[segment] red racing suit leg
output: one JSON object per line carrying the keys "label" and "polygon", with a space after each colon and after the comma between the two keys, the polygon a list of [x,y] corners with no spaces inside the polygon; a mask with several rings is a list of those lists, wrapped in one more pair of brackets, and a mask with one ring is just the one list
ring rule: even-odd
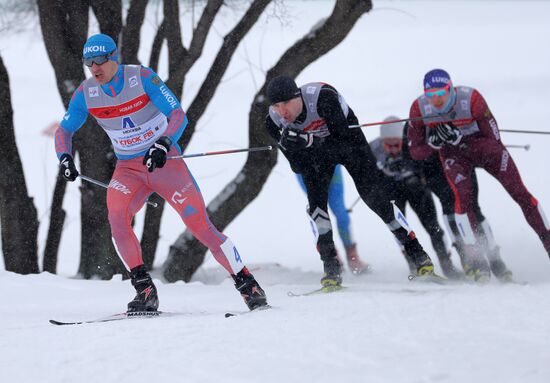
{"label": "red racing suit leg", "polygon": [[[108,193],[109,218],[114,242],[121,257],[127,265],[131,268],[143,263],[140,245],[131,227],[131,221],[136,212],[143,206],[148,195],[152,192],[156,192],[173,207],[194,236],[211,251],[217,261],[231,274],[237,274],[244,266],[239,253],[229,238],[217,230],[215,226],[210,222],[202,196],[198,187],[188,168],[182,159],[168,160],[164,167],[155,169],[153,173],[148,172],[146,167],[142,164],[142,157],[118,162]],[[126,187],[133,193],[125,194],[114,188],[115,182]],[[177,155],[175,151],[171,150],[168,155]]]}
{"label": "red racing suit leg", "polygon": [[522,180],[517,167],[511,156],[503,144],[499,141],[488,140],[480,139],[478,145],[481,156],[482,166],[485,170],[498,180],[512,198],[520,207],[524,215],[526,220],[540,238],[547,252],[550,251],[550,226],[538,201],[527,189]]}
{"label": "red racing suit leg", "polygon": [[472,198],[472,186],[467,173],[462,173],[466,166],[481,167],[498,180],[513,199],[520,207],[528,223],[538,235],[547,251],[550,251],[550,227],[538,202],[527,189],[524,185],[516,165],[506,148],[500,141],[479,137],[468,141],[465,145],[458,147],[445,147],[441,154],[445,172],[456,198],[455,209],[456,214],[467,213],[468,217],[473,229],[476,230],[478,223],[473,213]]}

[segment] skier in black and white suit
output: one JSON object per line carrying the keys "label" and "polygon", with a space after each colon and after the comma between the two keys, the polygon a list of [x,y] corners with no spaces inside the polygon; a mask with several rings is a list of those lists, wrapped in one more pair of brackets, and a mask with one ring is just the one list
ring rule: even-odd
{"label": "skier in black and white suit", "polygon": [[266,127],[272,137],[277,141],[280,148],[289,161],[292,170],[302,176],[306,187],[309,206],[308,212],[318,231],[317,248],[324,265],[324,275],[320,282],[324,286],[339,286],[341,282],[341,266],[337,259],[331,223],[327,210],[328,189],[336,164],[342,164],[351,176],[363,201],[383,220],[413,261],[418,275],[433,275],[433,264],[416,238],[399,209],[390,203],[383,175],[376,165],[376,160],[361,129],[350,129],[349,125],[357,125],[358,121],[353,111],[334,87],[320,82],[309,83],[299,88],[291,77],[278,76],[268,84],[267,95],[271,104],[266,121]]}

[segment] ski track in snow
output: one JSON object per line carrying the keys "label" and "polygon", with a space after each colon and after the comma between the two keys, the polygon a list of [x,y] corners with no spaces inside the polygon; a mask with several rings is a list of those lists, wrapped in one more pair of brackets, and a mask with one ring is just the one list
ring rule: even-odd
{"label": "ski track in snow", "polygon": [[[378,275],[359,277],[346,275],[348,290],[327,295],[289,298],[286,291],[305,291],[318,287],[311,281],[313,273],[267,267],[256,272],[259,280],[267,280],[281,271],[304,283],[264,285],[273,309],[238,317],[224,318],[225,312],[247,310],[229,280],[213,285],[200,282],[165,284],[157,280],[162,310],[183,314],[175,317],[138,319],[71,326],[55,326],[48,323],[48,319],[67,320],[93,319],[121,311],[133,293],[127,281],[84,281],[43,274],[36,276],[23,276],[2,272],[0,278],[4,291],[18,291],[5,297],[0,313],[3,328],[0,340],[0,349],[7,351],[0,361],[0,375],[14,382],[50,381],[55,382],[116,382],[139,374],[140,379],[161,381],[238,382],[248,375],[247,380],[261,382],[341,381],[346,382],[385,381],[425,382],[429,381],[542,382],[549,377],[550,339],[549,304],[544,305],[550,292],[550,283],[527,285],[500,285],[494,282],[486,286],[464,285],[441,286],[407,282],[406,276],[387,281]],[[23,360],[32,365],[25,369]]]}
{"label": "ski track in snow", "polygon": [[[492,178],[478,171],[481,207],[490,221],[504,258],[518,280],[529,285],[447,286],[412,284],[406,280],[406,265],[386,227],[362,203],[353,208],[352,221],[360,255],[374,266],[374,274],[359,279],[346,274],[345,283],[351,289],[330,295],[288,298],[287,291],[304,292],[318,287],[321,269],[304,212],[306,201],[286,161],[280,154],[278,163],[259,196],[226,230],[266,291],[273,310],[225,319],[225,312],[246,310],[241,298],[210,255],[191,283],[162,284],[159,270],[172,243],[183,230],[180,219],[169,209],[165,209],[154,272],[163,310],[184,314],[180,316],[60,327],[49,324],[47,320],[87,320],[122,312],[134,293],[129,281],[89,281],[70,278],[77,272],[80,238],[79,181],[68,185],[64,205],[67,218],[61,242],[57,277],[47,274],[23,276],[0,271],[0,289],[4,296],[0,308],[0,382],[32,383],[149,381],[162,382],[291,382],[412,382],[550,382],[550,263],[538,239],[525,222],[520,210]],[[457,84],[472,85],[482,92],[502,129],[548,129],[547,113],[550,96],[550,2],[476,1],[374,1],[375,11],[361,18],[345,41],[301,73],[296,82],[325,81],[339,89],[362,123],[383,120],[389,113],[404,117],[421,90],[422,75],[434,66],[447,69]],[[248,147],[248,115],[255,87],[288,46],[331,12],[333,1],[287,2],[289,23],[263,16],[239,48],[215,96],[201,120],[186,153]],[[39,244],[44,247],[57,164],[52,139],[41,135],[43,128],[64,114],[38,25],[25,33],[0,36],[0,50],[10,78],[16,137],[30,194],[34,199],[40,218]],[[506,144],[531,144],[531,151],[510,150],[526,185],[544,207],[550,210],[548,136],[501,134]],[[187,160],[208,204],[238,174],[247,156],[229,155]],[[216,22],[216,32],[210,33],[202,56],[186,78],[182,105],[188,108],[227,31],[234,26],[236,11],[224,7]],[[143,28],[140,59],[147,63],[155,21],[152,5]],[[429,240],[414,214],[408,220],[429,253],[433,255]],[[358,196],[351,181],[345,173],[347,206]],[[166,78],[167,58],[164,49],[159,65],[161,78]],[[138,237],[143,229],[143,209],[135,219]],[[378,136],[377,127],[364,130],[368,140]],[[186,42],[190,37],[188,20],[181,25]]]}

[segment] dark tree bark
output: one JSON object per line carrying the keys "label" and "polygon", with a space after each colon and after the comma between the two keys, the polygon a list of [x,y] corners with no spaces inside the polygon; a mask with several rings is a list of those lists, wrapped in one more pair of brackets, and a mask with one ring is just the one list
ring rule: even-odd
{"label": "dark tree bark", "polygon": [[[295,77],[308,65],[313,62],[339,44],[348,34],[361,16],[372,9],[372,1],[338,0],[331,15],[320,26],[308,33],[287,50],[273,68],[268,71],[265,82],[254,98],[249,115],[249,143],[251,147],[270,144],[275,145],[264,126],[265,117],[268,112],[268,104],[265,94],[266,86],[273,77],[283,74]],[[254,152],[250,153],[244,166],[238,174],[209,205],[207,209],[214,225],[220,230],[224,230],[231,221],[251,202],[257,197],[277,161],[277,151],[270,152]],[[203,262],[207,248],[194,238],[187,229],[170,248],[169,255],[163,267],[164,277],[169,281],[175,281],[180,280],[189,281],[194,273]]]}
{"label": "dark tree bark", "polygon": [[[215,0],[209,0],[195,29],[188,51],[182,46],[179,19],[173,16],[178,14],[172,9],[178,5],[176,0],[166,0],[165,4],[163,26],[169,49],[170,72],[167,84],[177,95],[181,93],[185,76],[192,66],[201,55],[208,32],[223,2]],[[255,0],[242,18],[233,29],[225,37],[222,45],[198,93],[187,112],[189,123],[179,143],[184,149],[190,140],[196,125],[212,98],[240,42],[254,25],[271,0]],[[147,207],[145,222],[146,232],[145,230],[141,242],[144,255],[152,264],[158,243],[161,219],[165,201],[159,198],[160,202],[158,208]]]}
{"label": "dark tree bark", "polygon": [[[49,59],[56,72],[57,87],[65,108],[67,108],[72,94],[84,77],[81,60],[81,50],[86,38],[86,33],[88,26],[88,15],[89,1],[78,2],[55,0],[38,0],[39,16],[44,40]],[[66,214],[62,207],[66,186],[66,182],[58,173],[50,210],[50,222],[44,256],[44,271],[56,273],[57,255]]]}
{"label": "dark tree bark", "polygon": [[122,30],[121,59],[123,64],[141,64],[137,57],[140,43],[140,31],[145,17],[145,13],[148,2],[148,0],[131,0],[126,19],[126,23]]}
{"label": "dark tree bark", "polygon": [[151,50],[149,62],[149,66],[153,71],[158,72],[158,64],[160,57],[161,48],[165,38],[165,24],[164,20],[163,20],[156,32],[152,45]]}
{"label": "dark tree bark", "polygon": [[[112,37],[118,44],[120,34],[122,30],[122,0],[91,0],[91,7],[99,23],[101,32]],[[139,30],[143,21],[143,16],[140,24],[138,19],[139,15],[136,15],[136,19],[130,21],[136,22],[136,25],[132,25],[132,28],[137,28],[137,46],[139,49]],[[135,45],[135,35],[128,38],[130,40],[134,39],[134,47]],[[129,45],[133,47],[130,41],[129,41]],[[147,1],[145,1],[145,8]],[[129,9],[130,12],[133,9]]]}
{"label": "dark tree bark", "polygon": [[66,213],[62,208],[63,201],[66,189],[66,182],[58,173],[56,180],[50,212],[50,221],[43,258],[43,270],[51,273],[56,274],[57,270],[57,264],[59,247],[64,223],[66,217]]}
{"label": "dark tree bark", "polygon": [[0,150],[2,154],[0,158],[0,209],[0,221],[3,256],[6,270],[24,274],[39,273],[37,251],[38,219],[37,212],[32,199],[28,194],[21,161],[16,144],[13,123],[13,111],[12,107],[8,74],[0,55],[0,137]]}

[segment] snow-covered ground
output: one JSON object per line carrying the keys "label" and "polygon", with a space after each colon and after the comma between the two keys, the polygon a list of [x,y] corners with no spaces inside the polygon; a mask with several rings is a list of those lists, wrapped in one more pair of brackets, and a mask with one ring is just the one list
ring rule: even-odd
{"label": "snow-covered ground", "polygon": [[[246,308],[211,256],[190,284],[157,282],[163,310],[186,314],[181,316],[66,327],[51,326],[47,319],[71,320],[90,319],[120,312],[133,294],[128,281],[85,281],[71,278],[77,270],[80,228],[78,184],[70,184],[65,202],[69,222],[63,234],[58,277],[47,274],[22,276],[0,271],[0,289],[5,293],[0,309],[0,382],[112,382],[127,379],[198,382],[336,382],[548,382],[550,376],[550,270],[549,258],[517,207],[498,183],[480,170],[481,206],[491,223],[504,258],[517,277],[529,285],[437,286],[410,284],[406,278],[406,266],[384,224],[362,204],[351,214],[360,254],[374,266],[374,274],[364,277],[345,276],[348,291],[327,296],[288,298],[287,291],[303,291],[317,287],[321,269],[304,211],[305,199],[283,157],[259,197],[226,230],[265,288],[274,310],[225,319],[224,312]],[[304,70],[297,82],[326,81],[339,88],[362,122],[379,121],[391,113],[406,117],[412,100],[421,92],[421,76],[434,66],[448,69],[457,84],[475,86],[485,96],[502,129],[547,129],[546,109],[550,101],[550,2],[506,1],[375,1],[375,10],[362,17],[343,44]],[[263,17],[240,47],[214,99],[200,122],[187,153],[247,146],[248,109],[258,86],[263,83],[265,73],[291,43],[332,10],[333,1],[287,2],[287,23],[283,26],[278,19]],[[37,26],[24,33],[0,37],[0,51],[10,75],[16,134],[30,194],[34,197],[41,221],[40,240],[43,248],[57,163],[51,139],[40,134],[43,128],[64,114],[46,52]],[[531,150],[512,152],[528,188],[549,211],[550,203],[547,149],[550,137],[502,133],[507,144],[531,144]],[[210,201],[244,164],[244,155],[192,159],[187,162],[198,181],[206,201]],[[205,70],[240,11],[225,10],[216,21],[216,29],[209,37],[205,54],[187,78],[182,104],[187,107],[201,83]],[[166,210],[156,266],[161,266],[171,243],[183,229],[175,213]],[[158,18],[150,6],[140,56],[147,61],[152,28]],[[410,221],[431,255],[430,242],[413,215]],[[346,200],[350,205],[358,195],[347,178]],[[364,131],[370,139],[379,134],[377,128]],[[139,214],[137,232],[143,230]]]}

